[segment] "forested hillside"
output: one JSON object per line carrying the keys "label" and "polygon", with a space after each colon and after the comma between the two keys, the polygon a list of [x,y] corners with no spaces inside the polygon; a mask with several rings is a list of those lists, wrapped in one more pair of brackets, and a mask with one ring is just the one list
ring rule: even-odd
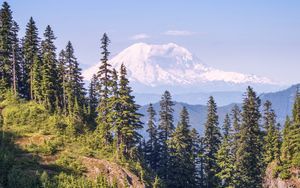
{"label": "forested hillside", "polygon": [[[54,42],[56,38],[51,26],[47,26],[41,39],[33,17],[29,19],[24,38],[18,38],[19,27],[13,18],[12,11],[8,3],[4,2],[0,11],[0,123],[1,130],[0,141],[0,187],[43,187],[47,188],[58,187],[166,187],[170,188],[179,187],[223,187],[252,188],[266,186],[270,178],[277,178],[283,181],[289,179],[297,179],[297,170],[300,164],[300,91],[296,92],[292,116],[287,118],[282,132],[276,120],[276,114],[270,101],[266,101],[262,104],[261,100],[250,86],[246,90],[241,107],[233,106],[231,112],[225,115],[224,121],[220,122],[215,101],[212,96],[208,99],[203,136],[199,134],[196,129],[191,128],[189,111],[183,106],[178,123],[174,124],[174,103],[170,92],[164,91],[157,111],[151,103],[147,108],[148,118],[144,125],[141,121],[141,115],[138,111],[140,107],[135,102],[127,75],[126,67],[122,64],[119,70],[113,69],[109,61],[109,52],[110,39],[105,32],[100,41],[99,55],[101,63],[97,73],[93,76],[87,90],[84,86],[81,70],[71,41],[57,54]],[[144,126],[147,131],[147,140],[139,132]]]}

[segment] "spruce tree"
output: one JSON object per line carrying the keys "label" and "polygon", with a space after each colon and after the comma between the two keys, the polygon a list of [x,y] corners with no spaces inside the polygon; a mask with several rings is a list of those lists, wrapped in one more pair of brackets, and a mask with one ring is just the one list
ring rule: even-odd
{"label": "spruce tree", "polygon": [[237,153],[239,146],[240,142],[241,126],[241,111],[238,105],[234,105],[234,106],[231,111],[232,127],[232,142],[231,146],[232,148],[233,166],[234,164],[233,171],[233,175],[232,180],[233,184],[236,184],[238,181],[238,176],[236,164],[237,158]]}
{"label": "spruce tree", "polygon": [[42,70],[42,90],[43,102],[50,111],[50,112],[54,112],[54,111],[56,107],[58,96],[58,89],[59,83],[57,83],[58,79],[57,63],[56,56],[55,52],[56,48],[54,44],[54,40],[56,39],[52,30],[50,26],[48,25],[44,33],[44,39],[42,42],[42,59],[43,63]]}
{"label": "spruce tree", "polygon": [[289,116],[287,116],[285,122],[283,130],[283,135],[282,133],[283,139],[281,149],[281,158],[280,158],[283,163],[290,163],[292,158],[291,147],[291,125],[292,123]]}
{"label": "spruce tree", "polygon": [[99,96],[96,87],[97,89],[97,85],[98,79],[97,81],[97,76],[94,74],[90,82],[88,90],[88,108],[90,119],[90,121],[92,121],[96,118],[97,114],[96,113],[96,109],[98,105]]}
{"label": "spruce tree", "polygon": [[298,89],[297,91],[293,108],[293,112],[292,113],[293,115],[292,122],[289,128],[289,136],[290,140],[289,144],[290,147],[291,161],[293,164],[293,166],[299,166],[300,164],[300,122],[300,93]]}
{"label": "spruce tree", "polygon": [[260,104],[260,99],[256,95],[256,94],[251,87],[247,87],[247,92],[243,101],[243,107],[241,129],[239,142],[239,146],[237,152],[237,157],[235,166],[236,170],[236,178],[235,187],[247,187],[252,188],[261,187],[262,179],[262,170],[263,165],[262,148],[262,134],[260,129],[259,122],[261,115],[259,110]]}
{"label": "spruce tree", "polygon": [[169,91],[165,91],[161,99],[160,103],[159,120],[158,130],[159,152],[159,159],[158,170],[157,172],[159,177],[164,183],[168,182],[169,174],[169,159],[170,159],[168,146],[167,145],[167,140],[169,139],[175,128],[173,122],[173,109],[174,103],[173,103],[171,95]]}
{"label": "spruce tree", "polygon": [[219,185],[220,184],[219,179],[217,176],[218,171],[219,173],[219,168],[216,161],[217,157],[217,153],[219,149],[221,141],[221,134],[218,125],[218,123],[217,106],[212,96],[209,99],[207,106],[207,117],[205,125],[204,142],[205,169],[206,181],[206,187],[215,187]]}
{"label": "spruce tree", "polygon": [[12,31],[12,88],[15,95],[18,95],[22,90],[22,70],[21,70],[23,65],[22,52],[20,45],[21,45],[18,36],[19,28],[18,24],[14,21],[13,20]]}
{"label": "spruce tree", "polygon": [[13,40],[14,36],[13,31],[13,23],[12,12],[7,2],[3,2],[1,10],[0,8],[0,53],[1,51],[0,59],[0,77],[2,81],[2,84],[4,88],[9,89],[12,87],[13,81]]}
{"label": "spruce tree", "polygon": [[129,155],[135,149],[137,144],[140,142],[141,136],[138,132],[139,129],[143,128],[140,118],[141,114],[138,113],[139,105],[135,104],[134,97],[132,94],[132,90],[130,86],[129,87],[129,82],[127,78],[127,74],[125,66],[122,63],[120,72],[119,91],[119,100],[118,104],[120,113],[115,127],[119,144],[119,151],[125,156],[130,157],[134,157]]}
{"label": "spruce tree", "polygon": [[67,91],[68,87],[67,78],[68,74],[67,70],[67,66],[65,50],[61,50],[59,54],[58,63],[58,82],[61,83],[61,86],[58,92],[59,93],[60,103],[61,107],[62,107],[65,114],[67,114]]}
{"label": "spruce tree", "polygon": [[150,168],[155,172],[157,172],[158,168],[159,153],[158,136],[158,132],[156,123],[155,119],[156,113],[154,109],[152,104],[150,103],[148,108],[147,110],[149,118],[147,124],[148,125],[147,132],[149,136],[149,138],[147,142],[146,143],[146,161],[148,165],[149,163]]}
{"label": "spruce tree", "polygon": [[106,33],[105,32],[101,40],[101,48],[102,50],[101,55],[102,53],[101,64],[99,70],[97,74],[97,77],[99,81],[98,88],[97,88],[100,96],[99,103],[97,108],[97,112],[98,116],[96,122],[97,120],[98,127],[98,131],[105,144],[107,144],[111,143],[112,139],[111,129],[112,129],[111,125],[109,124],[109,120],[106,118],[108,117],[111,110],[108,104],[109,103],[109,99],[107,98],[111,97],[112,73],[111,66],[108,61],[108,58],[110,53],[108,50],[108,46],[110,42],[110,41]]}
{"label": "spruce tree", "polygon": [[276,116],[274,111],[272,108],[272,104],[271,102],[267,100],[264,104],[264,116],[263,114],[264,124],[265,133],[264,140],[264,161],[265,165],[267,165],[274,160],[278,160],[279,159],[280,149],[280,140],[279,127],[277,127],[276,120]]}
{"label": "spruce tree", "polygon": [[193,157],[193,141],[191,135],[189,121],[189,115],[186,108],[184,106],[180,114],[180,120],[176,129],[172,134],[170,140],[168,140],[168,145],[170,152],[170,172],[169,180],[167,183],[168,187],[196,187],[196,183],[194,177],[195,171]]}
{"label": "spruce tree", "polygon": [[62,62],[65,61],[65,66],[61,65],[62,69],[65,67],[65,71],[66,77],[60,79],[63,79],[63,84],[66,86],[63,86],[63,91],[65,94],[66,99],[65,103],[67,103],[66,108],[67,106],[67,113],[71,115],[75,115],[74,111],[75,103],[75,99],[77,100],[77,104],[80,112],[79,116],[82,116],[84,104],[85,102],[85,91],[84,87],[83,78],[81,74],[81,68],[79,68],[79,65],[77,60],[74,54],[74,49],[70,40],[67,44],[63,54],[61,55],[64,55]]}
{"label": "spruce tree", "polygon": [[204,172],[203,148],[202,139],[199,134],[195,128],[192,128],[190,135],[191,135],[193,147],[192,148],[193,158],[192,156],[193,165],[194,163],[193,168],[191,176],[193,176],[194,184],[196,186],[200,187],[204,187]]}
{"label": "spruce tree", "polygon": [[31,17],[27,25],[26,26],[23,48],[24,56],[24,74],[23,81],[24,89],[24,97],[32,100],[35,98],[33,90],[33,82],[37,82],[33,80],[33,79],[34,69],[33,71],[34,66],[34,62],[35,56],[36,56],[40,55],[39,48],[39,42],[40,40],[38,36],[38,30],[36,26],[35,22],[32,17]]}
{"label": "spruce tree", "polygon": [[41,103],[42,101],[43,96],[42,95],[42,88],[41,84],[42,80],[42,73],[41,71],[42,67],[42,63],[40,57],[37,55],[35,55],[32,67],[32,78],[31,85],[33,98],[36,102]]}
{"label": "spruce tree", "polygon": [[230,118],[228,114],[226,114],[225,119],[223,125],[223,137],[221,145],[219,150],[217,154],[217,161],[219,168],[220,166],[220,171],[217,175],[221,181],[222,187],[231,187],[233,186],[233,182],[234,164],[234,157],[232,151],[232,134]]}

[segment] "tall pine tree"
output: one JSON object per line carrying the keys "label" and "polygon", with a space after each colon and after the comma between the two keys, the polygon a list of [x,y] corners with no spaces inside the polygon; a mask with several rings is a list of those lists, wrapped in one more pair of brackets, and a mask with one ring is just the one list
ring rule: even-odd
{"label": "tall pine tree", "polygon": [[274,111],[272,108],[272,104],[271,102],[267,100],[264,104],[264,112],[263,116],[265,133],[264,140],[264,159],[265,165],[267,165],[274,160],[279,160],[280,152],[280,136],[279,127],[277,127],[276,120],[276,116]]}
{"label": "tall pine tree", "polygon": [[260,129],[259,122],[261,115],[259,110],[260,104],[260,99],[256,95],[256,94],[251,87],[247,87],[247,92],[243,101],[242,124],[241,123],[239,145],[237,152],[237,157],[235,166],[237,175],[236,179],[235,186],[240,187],[245,187],[254,188],[261,187],[262,179],[262,169],[263,165],[262,148],[262,133]]}
{"label": "tall pine tree", "polygon": [[53,112],[56,108],[56,106],[58,98],[58,87],[59,83],[57,83],[58,77],[57,72],[58,74],[57,65],[56,54],[55,52],[56,48],[54,44],[54,40],[56,39],[52,30],[50,26],[48,25],[44,33],[44,39],[42,42],[42,59],[43,63],[42,68],[42,88],[43,102],[50,111]]}
{"label": "tall pine tree", "polygon": [[7,2],[4,2],[0,11],[0,53],[1,51],[0,60],[0,76],[3,87],[7,89],[12,87],[12,67],[13,61],[12,63],[13,49],[13,30],[12,32],[13,24],[12,12],[10,8],[10,7]]}
{"label": "tall pine tree", "polygon": [[195,164],[193,158],[193,141],[191,135],[189,121],[189,115],[187,110],[184,106],[180,114],[180,120],[176,129],[168,141],[168,145],[170,152],[170,171],[171,173],[169,179],[171,180],[167,183],[168,187],[196,187],[195,175]]}
{"label": "tall pine tree", "polygon": [[119,100],[118,104],[120,113],[117,121],[115,129],[117,130],[117,136],[119,144],[117,145],[120,147],[119,151],[121,151],[126,157],[134,157],[130,155],[135,150],[131,150],[136,148],[137,144],[140,143],[141,136],[138,132],[139,129],[143,128],[140,118],[141,114],[138,113],[139,105],[135,104],[134,97],[132,94],[132,90],[130,86],[129,87],[129,82],[127,78],[127,74],[125,66],[122,63],[120,72],[119,93]]}
{"label": "tall pine tree", "polygon": [[148,127],[147,130],[149,137],[148,141],[146,143],[146,161],[148,165],[149,163],[150,168],[155,172],[157,172],[158,168],[159,153],[158,132],[156,123],[155,119],[156,113],[154,109],[152,104],[150,103],[148,108],[147,110],[149,118],[147,123]]}
{"label": "tall pine tree", "polygon": [[204,142],[205,167],[206,183],[206,187],[217,187],[220,183],[219,179],[217,176],[218,171],[219,173],[219,168],[217,164],[217,153],[219,149],[221,141],[221,134],[218,125],[218,123],[217,106],[212,96],[209,99],[207,106],[207,117],[205,125]]}
{"label": "tall pine tree", "polygon": [[158,175],[161,180],[165,183],[168,183],[170,176],[170,158],[169,153],[170,153],[169,149],[167,145],[167,142],[174,131],[175,128],[173,122],[173,109],[174,103],[172,99],[171,95],[169,91],[165,91],[162,97],[160,102],[159,121],[158,129],[159,147],[159,158]]}
{"label": "tall pine tree", "polygon": [[32,17],[31,17],[26,27],[26,31],[25,34],[23,47],[24,57],[24,75],[23,79],[24,89],[24,97],[32,100],[35,98],[33,90],[33,82],[37,82],[33,79],[34,75],[34,68],[36,69],[39,67],[35,67],[33,66],[38,66],[38,64],[34,65],[35,56],[39,56],[40,55],[39,48],[39,42],[40,40],[38,36],[38,30],[36,26],[35,22]]}
{"label": "tall pine tree", "polygon": [[230,118],[228,114],[226,114],[225,119],[223,125],[223,137],[221,145],[219,150],[217,154],[217,161],[219,168],[220,166],[220,171],[217,175],[221,181],[222,187],[229,187],[233,186],[233,182],[234,164],[234,157],[232,151],[232,134]]}
{"label": "tall pine tree", "polygon": [[111,66],[108,61],[108,58],[110,53],[108,50],[108,46],[110,42],[110,41],[106,33],[105,32],[101,40],[101,48],[102,50],[101,55],[102,53],[101,64],[99,70],[97,74],[97,77],[99,81],[98,88],[97,88],[100,96],[99,103],[97,108],[97,112],[98,116],[96,122],[97,120],[98,127],[98,131],[105,144],[109,144],[112,140],[112,136],[111,131],[112,128],[107,117],[108,117],[111,110],[109,106],[109,97],[111,97],[112,73]]}

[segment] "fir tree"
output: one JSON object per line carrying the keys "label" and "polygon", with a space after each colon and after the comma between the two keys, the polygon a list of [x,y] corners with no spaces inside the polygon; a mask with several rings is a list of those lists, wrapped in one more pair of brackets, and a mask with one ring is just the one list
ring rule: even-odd
{"label": "fir tree", "polygon": [[147,123],[148,127],[147,131],[149,135],[149,139],[146,144],[146,160],[149,165],[154,172],[157,172],[158,167],[159,153],[158,136],[158,132],[156,123],[155,119],[156,113],[154,109],[153,110],[153,106],[150,102],[148,109],[147,110],[149,118]]}
{"label": "fir tree", "polygon": [[290,164],[291,162],[293,166],[299,166],[300,162],[300,120],[300,93],[298,89],[297,90],[297,94],[296,92],[295,100],[292,113],[293,115],[292,121],[289,127],[289,134],[288,132],[289,138],[289,143],[291,159]]}
{"label": "fir tree", "polygon": [[233,175],[232,180],[233,184],[235,184],[239,181],[237,176],[238,176],[237,168],[236,165],[237,157],[237,153],[239,146],[240,142],[241,126],[241,111],[239,107],[240,106],[235,105],[234,106],[231,111],[232,125],[232,142],[231,146],[232,148],[233,166],[234,164],[233,171]]}
{"label": "fir tree", "polygon": [[7,2],[3,2],[1,10],[0,8],[0,53],[1,51],[0,60],[0,77],[2,81],[2,85],[7,89],[11,89],[13,82],[13,59],[12,61],[13,55],[13,40],[14,36],[13,31],[13,23],[12,12]]}
{"label": "fir tree", "polygon": [[264,159],[265,165],[267,165],[271,162],[276,159],[277,160],[279,159],[280,149],[280,140],[279,127],[277,127],[276,120],[276,116],[274,111],[272,108],[272,104],[271,102],[267,100],[264,104],[264,116],[263,114],[264,124],[265,133],[264,140]]}
{"label": "fir tree", "polygon": [[43,63],[42,70],[42,90],[43,102],[50,111],[52,112],[56,109],[55,108],[57,102],[58,94],[58,89],[59,83],[57,83],[58,77],[56,54],[55,53],[56,48],[54,44],[55,37],[53,32],[49,24],[46,28],[44,35],[44,39],[42,42],[42,59]]}
{"label": "fir tree", "polygon": [[32,67],[32,80],[31,84],[33,99],[39,103],[41,103],[43,97],[42,94],[42,89],[41,85],[42,79],[41,69],[42,67],[42,63],[39,56],[37,55],[35,55]]}
{"label": "fir tree", "polygon": [[219,168],[216,161],[217,157],[217,152],[218,152],[221,141],[221,134],[218,125],[218,123],[217,106],[213,98],[214,97],[210,97],[207,105],[208,110],[207,117],[205,125],[204,142],[205,167],[206,183],[206,187],[215,187],[219,184],[219,180],[217,176],[218,171],[219,173]]}
{"label": "fir tree", "polygon": [[138,113],[139,105],[135,104],[134,97],[132,94],[132,90],[130,86],[129,87],[129,82],[127,78],[127,74],[125,66],[122,63],[120,72],[119,91],[119,103],[118,101],[120,115],[119,116],[115,128],[117,131],[117,136],[119,144],[120,150],[124,156],[129,156],[129,154],[136,146],[140,142],[141,136],[137,131],[143,127],[142,122],[141,124],[140,118],[141,114]]}
{"label": "fir tree", "polygon": [[160,109],[159,116],[160,116],[158,128],[159,150],[159,155],[158,174],[160,179],[165,183],[169,182],[170,170],[170,162],[169,149],[167,145],[167,142],[174,131],[173,118],[173,106],[174,104],[172,100],[170,92],[166,91],[165,91],[161,99],[160,104]]}
{"label": "fir tree", "polygon": [[283,140],[281,148],[281,161],[283,161],[285,163],[290,163],[292,158],[291,147],[291,136],[290,132],[292,122],[291,121],[289,116],[287,116],[285,122],[283,130]]}
{"label": "fir tree", "polygon": [[61,86],[58,92],[59,94],[60,101],[60,105],[63,109],[63,110],[67,115],[67,91],[68,87],[67,78],[67,66],[65,50],[61,50],[59,54],[58,63],[58,82],[61,83]]}
{"label": "fir tree", "polygon": [[101,65],[97,74],[97,77],[99,81],[98,88],[97,88],[100,96],[99,103],[97,108],[97,112],[98,116],[96,122],[97,120],[99,134],[104,140],[105,144],[109,144],[112,140],[112,136],[111,131],[112,128],[107,118],[109,113],[111,112],[111,110],[108,104],[109,103],[109,99],[108,99],[111,95],[111,87],[112,83],[111,79],[112,73],[111,66],[108,61],[108,58],[110,53],[108,50],[108,46],[110,42],[110,41],[106,33],[105,32],[101,40],[101,46],[102,52]]}
{"label": "fir tree", "polygon": [[195,186],[204,187],[204,167],[203,146],[202,139],[199,134],[195,128],[192,128],[191,133],[190,132],[191,136],[193,145],[192,150],[193,155],[192,160],[194,165],[193,166],[193,173],[190,175],[193,176],[194,184]]}
{"label": "fir tree", "polygon": [[20,43],[18,37],[19,28],[18,24],[14,21],[13,20],[12,31],[12,88],[15,95],[18,95],[19,92],[22,91],[22,81],[22,76],[23,76],[21,71],[22,67],[22,51],[20,45]]}
{"label": "fir tree", "polygon": [[39,48],[39,42],[40,40],[38,36],[38,30],[36,26],[35,22],[32,17],[31,17],[26,27],[26,31],[25,33],[23,49],[24,53],[24,75],[23,79],[24,79],[23,85],[24,83],[24,97],[32,100],[35,98],[33,90],[33,82],[37,82],[33,80],[33,76],[34,72],[33,70],[34,64],[35,55],[36,56],[40,55]]}
{"label": "fir tree", "polygon": [[256,94],[251,87],[247,87],[247,92],[243,101],[243,105],[242,120],[240,136],[239,143],[239,147],[237,151],[237,157],[235,166],[236,170],[236,178],[235,186],[240,187],[248,187],[250,188],[261,187],[262,179],[262,163],[263,165],[262,156],[262,134],[259,125],[259,120],[261,116],[259,109],[260,105],[260,99],[256,95]]}
{"label": "fir tree", "polygon": [[98,105],[99,96],[97,92],[97,83],[98,81],[96,75],[94,74],[89,85],[88,92],[88,99],[89,105],[88,103],[89,110],[88,108],[89,112],[90,119],[91,121],[95,119],[97,114],[96,113],[96,109]]}
{"label": "fir tree", "polygon": [[231,125],[230,118],[228,114],[226,114],[225,119],[223,125],[223,137],[221,145],[219,150],[217,154],[217,163],[221,170],[220,171],[217,175],[222,182],[222,187],[232,187],[233,185],[233,179],[232,181],[233,176],[234,162],[234,157],[232,151],[232,142]]}
{"label": "fir tree", "polygon": [[77,103],[80,113],[79,115],[82,116],[82,113],[85,100],[85,91],[84,87],[83,78],[81,74],[81,70],[79,66],[78,62],[74,54],[74,49],[71,42],[69,41],[64,52],[64,60],[66,64],[65,67],[65,71],[66,77],[64,81],[65,83],[64,91],[67,98],[65,102],[67,103],[68,114],[73,114],[74,116],[75,98],[77,101]]}
{"label": "fir tree", "polygon": [[168,146],[170,149],[170,161],[171,165],[170,169],[171,173],[169,178],[171,179],[167,183],[168,187],[196,187],[194,176],[195,172],[193,157],[193,142],[190,131],[189,119],[189,115],[186,108],[184,106],[180,115],[180,120],[176,129],[174,133],[173,132],[169,141],[168,139]]}

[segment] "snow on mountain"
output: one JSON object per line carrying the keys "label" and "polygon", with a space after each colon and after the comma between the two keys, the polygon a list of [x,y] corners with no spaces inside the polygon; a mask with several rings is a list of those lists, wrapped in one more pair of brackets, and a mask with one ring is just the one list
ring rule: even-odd
{"label": "snow on mountain", "polygon": [[[202,63],[201,60],[196,57],[186,49],[176,44],[171,43],[160,45],[152,45],[144,43],[136,43],[125,49],[110,60],[113,67],[118,70],[123,62],[127,69],[130,81],[148,86],[152,86],[153,87],[165,85],[176,86],[192,86],[198,84],[202,84],[214,82],[223,82],[231,84],[276,84],[268,78],[254,75],[245,74],[234,72],[230,72],[224,71],[210,67]],[[99,63],[83,72],[85,79],[89,80],[93,74],[97,72],[100,63]]]}

